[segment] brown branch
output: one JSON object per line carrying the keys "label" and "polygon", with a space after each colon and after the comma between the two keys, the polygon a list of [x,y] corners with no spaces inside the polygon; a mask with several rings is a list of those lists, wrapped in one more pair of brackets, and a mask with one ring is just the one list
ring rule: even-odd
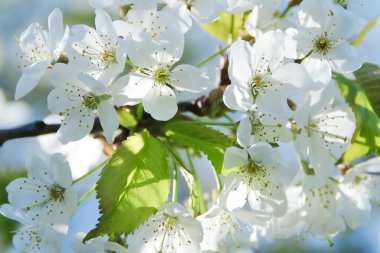
{"label": "brown branch", "polygon": [[[201,97],[192,102],[178,103],[178,113],[189,112],[199,116],[220,117],[225,109],[222,101],[222,97],[225,89],[230,83],[228,76],[228,58],[224,55],[221,54],[220,60],[220,64],[218,68],[219,76],[219,87],[213,90],[206,96]],[[0,148],[6,141],[18,138],[32,137],[49,134],[57,132],[60,126],[59,124],[54,124],[48,125],[41,121],[38,121],[11,129],[0,130]],[[102,130],[99,119],[97,118],[92,129],[91,133],[99,132]],[[123,141],[119,139],[127,138],[129,134],[128,129],[122,128],[123,132],[120,136],[116,138],[115,143]],[[153,118],[145,112],[143,118],[149,122]]]}
{"label": "brown branch", "polygon": [[[11,129],[0,130],[0,146],[2,146],[6,141],[18,138],[32,137],[49,134],[57,132],[60,126],[60,124],[52,124],[48,125],[41,121],[37,121],[35,122]],[[92,130],[91,133],[97,132],[101,130],[101,127],[99,119],[96,119]]]}

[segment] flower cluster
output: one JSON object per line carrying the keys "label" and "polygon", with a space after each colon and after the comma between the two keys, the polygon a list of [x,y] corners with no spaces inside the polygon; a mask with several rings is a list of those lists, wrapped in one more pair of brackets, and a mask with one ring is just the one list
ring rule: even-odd
{"label": "flower cluster", "polygon": [[[99,237],[82,244],[83,234],[79,234],[72,247],[75,252],[142,252],[146,253],[201,252],[236,252],[242,246],[257,247],[261,241],[311,234],[318,238],[331,239],[348,228],[355,229],[368,221],[372,207],[371,201],[380,202],[380,161],[377,157],[355,165],[346,163],[343,169],[338,166],[342,156],[348,149],[357,127],[355,115],[340,91],[334,75],[350,76],[366,62],[354,45],[363,28],[362,24],[379,15],[372,8],[376,1],[305,0],[301,1],[273,0],[89,0],[96,13],[94,28],[82,24],[64,28],[61,11],[57,9],[49,15],[47,32],[39,23],[32,24],[19,38],[23,73],[17,85],[15,98],[20,99],[34,89],[44,76],[54,86],[47,98],[49,111],[61,117],[61,125],[56,135],[62,144],[82,139],[92,131],[95,119],[99,119],[106,141],[112,145],[119,128],[118,108],[143,108],[150,120],[167,121],[178,115],[178,95],[183,92],[198,98],[211,88],[213,82],[204,70],[181,61],[185,46],[185,34],[197,23],[207,23],[217,21],[220,15],[240,15],[243,21],[239,38],[228,45],[228,75],[230,82],[221,98],[236,120],[231,123],[236,131],[236,145],[225,150],[223,165],[224,183],[208,210],[196,217],[177,201],[165,203],[121,243]],[[21,252],[60,252],[62,239],[67,232],[67,224],[77,205],[77,197],[72,184],[70,168],[63,155],[52,155],[48,166],[35,157],[28,166],[28,178],[19,178],[7,186],[9,204],[1,206],[0,213],[23,224],[14,237],[14,246]],[[119,7],[125,12],[121,19],[113,20],[104,8]]]}

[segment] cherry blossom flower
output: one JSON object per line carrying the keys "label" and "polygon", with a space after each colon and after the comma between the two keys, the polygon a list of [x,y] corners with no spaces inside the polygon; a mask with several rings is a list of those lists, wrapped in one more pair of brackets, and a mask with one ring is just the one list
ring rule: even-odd
{"label": "cherry blossom flower", "polygon": [[75,70],[62,64],[56,68],[54,75],[54,85],[57,87],[48,95],[48,106],[50,111],[63,117],[61,126],[57,133],[60,141],[64,144],[73,141],[79,140],[89,134],[92,129],[96,115],[98,115],[106,138],[108,142],[112,142],[112,138],[119,125],[116,112],[113,106],[111,92],[107,86],[96,80],[91,76],[83,73],[75,74]]}
{"label": "cherry blossom flower", "polygon": [[182,55],[184,47],[184,33],[181,29],[180,23],[176,19],[173,14],[165,10],[157,11],[156,9],[146,10],[133,10],[135,9],[129,11],[125,18],[127,20],[117,20],[113,22],[118,36],[123,37],[126,41],[126,48],[130,59],[132,63],[140,67],[147,67],[153,65],[158,53],[161,61],[168,61],[173,59],[178,60]]}
{"label": "cherry blossom flower", "polygon": [[90,27],[83,25],[77,25],[71,28],[74,35],[72,39],[72,52],[70,64],[73,68],[81,70],[81,72],[86,73],[92,76],[96,79],[106,84],[115,79],[117,75],[123,71],[125,62],[125,48],[123,42],[117,35],[111,19],[107,13],[101,10],[97,10],[95,20],[96,30]]}
{"label": "cherry blossom flower", "polygon": [[19,45],[22,53],[19,56],[23,63],[21,63],[19,67],[23,69],[23,73],[17,84],[15,96],[16,100],[20,99],[34,89],[41,79],[50,69],[54,68],[54,63],[61,62],[67,63],[68,59],[64,54],[64,50],[69,37],[69,30],[67,26],[64,31],[62,13],[59,9],[55,9],[49,14],[48,23],[49,31],[46,31],[44,27],[38,23],[34,23],[29,26],[28,29],[23,32],[18,40]]}
{"label": "cherry blossom flower", "polygon": [[244,207],[247,202],[252,210],[259,213],[267,213],[278,217],[283,215],[286,211],[287,205],[286,197],[281,187],[284,182],[288,183],[294,175],[291,169],[281,163],[281,156],[279,152],[266,143],[257,143],[244,150],[235,147],[227,148],[224,159],[224,168],[228,169],[235,167],[239,167],[239,171],[229,173],[226,179],[223,190],[220,197],[228,210],[232,210]]}
{"label": "cherry blossom flower", "polygon": [[341,213],[349,227],[355,229],[365,224],[369,221],[372,207],[370,202],[371,198],[376,204],[380,203],[380,178],[378,174],[380,167],[380,158],[373,158],[367,161],[354,166],[348,170],[344,177],[343,182],[339,186],[342,192],[342,211]]}
{"label": "cherry blossom flower", "polygon": [[191,216],[189,212],[181,205],[177,203],[167,203],[160,208],[156,214],[152,216],[142,225],[134,233],[128,245],[129,245],[127,252],[134,252],[155,253],[160,252],[165,253],[180,252],[187,253],[200,252],[200,244],[203,236],[201,224]]}
{"label": "cherry blossom flower", "polygon": [[[287,40],[286,53],[287,57],[298,59],[305,57],[314,64],[320,64],[319,62],[327,61],[334,71],[345,73],[351,72],[357,70],[363,63],[355,48],[351,44],[355,35],[359,32],[355,25],[353,16],[339,8],[330,9],[326,1],[307,0],[302,2],[298,13],[299,31],[289,28],[288,33],[291,39]],[[345,29],[349,27],[352,29]]]}
{"label": "cherry blossom flower", "polygon": [[316,102],[309,100],[308,104],[304,104],[301,109],[294,115],[294,121],[291,122],[291,128],[296,134],[295,144],[297,149],[303,160],[308,162],[309,166],[314,169],[315,174],[320,181],[326,181],[334,172],[334,164],[342,155],[346,150],[351,141],[354,132],[356,127],[356,121],[353,113],[347,104],[334,104],[330,98],[333,98],[332,94],[325,94],[331,90],[327,89],[319,95],[324,98]]}
{"label": "cherry blossom flower", "polygon": [[33,253],[58,253],[62,251],[58,250],[61,248],[62,241],[65,237],[67,232],[67,228],[60,228],[59,226],[51,227],[47,227],[37,225],[40,221],[35,219],[30,215],[22,210],[14,207],[8,204],[5,204],[0,207],[0,214],[10,219],[20,222],[23,226],[17,230],[13,237],[13,244],[18,252]]}
{"label": "cherry blossom flower", "polygon": [[163,0],[167,5],[166,9],[174,13],[174,14],[180,22],[183,28],[185,33],[192,25],[192,17],[199,22],[211,22],[217,19],[219,16],[217,12],[220,8],[220,3],[217,2],[219,1],[211,0]]}
{"label": "cherry blossom flower", "polygon": [[239,209],[232,211],[228,211],[223,207],[224,203],[220,203],[220,205],[216,205],[211,208],[204,214],[197,218],[202,224],[204,236],[201,245],[202,251],[213,252],[229,252],[228,249],[237,247],[241,244],[250,244],[248,239],[250,233],[252,233],[257,226],[264,226],[270,217],[266,214],[258,215],[260,214],[254,215],[251,211]]}
{"label": "cherry blossom flower", "polygon": [[48,165],[38,158],[34,157],[27,166],[28,172],[28,178],[19,178],[9,184],[7,188],[9,203],[14,207],[24,209],[35,220],[39,220],[41,225],[52,227],[57,224],[66,224],[76,208],[77,202],[77,194],[71,185],[72,183],[71,171],[69,165],[61,154],[55,154],[51,157]]}
{"label": "cherry blossom flower", "polygon": [[288,105],[287,98],[292,95],[300,92],[310,87],[312,84],[305,69],[301,64],[291,63],[284,64],[284,50],[283,45],[284,37],[282,33],[277,31],[271,31],[264,34],[251,46],[246,41],[237,41],[231,46],[230,55],[229,76],[233,85],[228,86],[224,94],[224,101],[228,108],[245,112],[250,110],[255,103],[258,109],[264,113],[287,116],[292,114],[291,110]]}

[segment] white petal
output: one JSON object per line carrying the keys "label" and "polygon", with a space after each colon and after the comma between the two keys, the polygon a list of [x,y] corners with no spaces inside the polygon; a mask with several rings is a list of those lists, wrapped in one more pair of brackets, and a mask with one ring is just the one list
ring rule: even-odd
{"label": "white petal", "polygon": [[65,117],[62,123],[60,128],[57,133],[58,137],[62,144],[65,144],[71,141],[76,141],[81,139],[90,133],[93,127],[95,116],[94,111],[90,110],[83,107],[81,113],[78,109],[74,111]]}
{"label": "white petal", "polygon": [[28,68],[24,70],[22,75],[17,84],[16,89],[15,96],[15,100],[17,100],[21,98],[27,94],[36,87],[40,80],[44,75],[46,73],[49,62],[45,61],[41,61],[43,62],[38,62],[34,64]]}
{"label": "white petal", "polygon": [[103,129],[104,135],[105,136],[108,143],[112,143],[113,139],[113,137],[119,125],[118,119],[116,111],[113,106],[109,101],[103,101],[98,105],[97,109],[100,121],[101,124]]}
{"label": "white petal", "polygon": [[78,97],[69,97],[67,93],[64,89],[57,88],[57,89],[52,90],[49,94],[47,99],[48,103],[48,107],[51,112],[58,115],[62,112],[76,107],[80,105],[81,105],[82,101],[81,97],[77,96]]}
{"label": "white petal", "polygon": [[245,150],[237,148],[238,147],[231,147],[227,149],[224,155],[224,159],[223,168],[228,169],[244,166],[247,163],[248,159],[248,154]]}
{"label": "white petal", "polygon": [[278,31],[269,31],[260,36],[251,49],[251,53],[253,62],[252,65],[254,70],[258,70],[265,73],[267,72],[268,68],[273,71],[283,64],[284,57],[285,53],[284,46],[284,39],[285,37],[283,33]]}
{"label": "white petal", "polygon": [[242,184],[242,175],[235,172],[231,172],[226,178],[224,184],[223,189],[219,196],[218,200],[218,204],[224,209],[225,207],[228,211],[232,211],[234,209],[239,208],[244,206],[246,202],[246,196],[247,190],[246,185]]}
{"label": "white petal", "polygon": [[202,0],[200,1],[195,1],[194,4],[191,9],[191,12],[195,18],[201,22],[211,22],[217,19],[218,15],[215,10],[216,4],[214,0]]}
{"label": "white petal", "polygon": [[154,119],[164,121],[168,120],[173,117],[176,113],[178,109],[176,98],[174,93],[171,88],[161,85],[153,86],[147,93],[144,98],[142,102],[145,111],[151,114]]}
{"label": "white petal", "polygon": [[282,83],[289,84],[301,89],[309,89],[311,85],[311,81],[309,77],[309,75],[303,66],[304,65],[293,63],[289,63],[280,67],[275,70],[274,71],[271,77],[276,80]]}
{"label": "white petal", "polygon": [[153,80],[149,77],[148,76],[137,73],[131,73],[129,77],[129,80],[127,85],[123,91],[123,95],[127,96],[130,101],[127,105],[132,105],[140,103],[150,90],[153,88],[154,84]]}
{"label": "white petal", "polygon": [[6,188],[8,195],[8,199],[10,204],[15,207],[20,208],[27,208],[28,206],[32,206],[40,203],[45,200],[49,198],[49,193],[42,183],[37,181],[36,179],[22,178],[18,178],[10,183]]}
{"label": "white petal", "polygon": [[63,32],[63,17],[62,13],[60,9],[56,8],[50,14],[48,18],[48,24],[49,30],[50,42],[52,43],[52,47],[54,48],[58,45],[61,40],[64,33]]}
{"label": "white petal", "polygon": [[253,98],[252,93],[245,90],[241,87],[237,85],[232,84],[228,86],[227,87],[223,96],[223,100],[227,107],[233,110],[235,110],[243,112],[250,110],[253,105]]}
{"label": "white petal", "polygon": [[335,46],[330,50],[328,55],[333,69],[338,72],[345,73],[352,72],[360,68],[363,63],[363,61],[354,47],[346,43],[343,43]]}
{"label": "white petal", "polygon": [[110,40],[115,40],[117,39],[117,35],[111,19],[109,15],[104,11],[100,10],[96,10],[95,13],[96,13],[95,22],[96,29],[105,35],[112,39]]}
{"label": "white petal", "polygon": [[81,81],[84,85],[88,87],[90,91],[91,91],[96,95],[98,96],[103,95],[109,91],[106,85],[105,86],[102,82],[98,81],[95,79],[90,75],[84,73],[80,73],[77,75],[77,79]]}
{"label": "white petal", "polygon": [[330,82],[332,78],[332,72],[330,64],[326,60],[322,60],[318,58],[310,57],[308,57],[302,61],[302,65],[304,66],[310,77],[314,83],[312,89],[314,90],[322,88],[328,85]]}
{"label": "white petal", "polygon": [[65,189],[64,198],[67,212],[70,217],[75,211],[77,207],[78,195],[75,191],[73,187],[72,187]]}
{"label": "white petal", "polygon": [[11,204],[4,204],[0,206],[0,214],[8,218],[19,222],[24,225],[33,225],[30,223],[33,223],[28,215],[20,209],[14,208],[16,207],[9,205]]}
{"label": "white petal", "polygon": [[58,153],[52,155],[49,162],[49,168],[52,172],[56,183],[65,188],[71,186],[72,182],[72,178],[70,166],[63,155]]}
{"label": "white petal", "polygon": [[76,83],[77,79],[77,73],[78,73],[77,69],[75,69],[70,65],[65,64],[61,63],[55,63],[54,67],[49,76],[49,79],[53,86],[57,87],[58,88],[63,88],[66,84],[67,83],[71,83],[77,85]]}
{"label": "white petal", "polygon": [[[256,102],[257,106],[262,113],[270,114],[283,117],[283,118],[288,117],[289,117],[293,114],[291,109],[289,107],[287,101],[287,99],[282,92],[268,90],[263,94],[259,94],[257,97]],[[276,100],[276,103],[272,102]]]}
{"label": "white petal", "polygon": [[251,47],[249,43],[245,41],[238,41],[233,43],[230,49],[229,60],[229,66],[228,70],[231,81],[243,86],[246,86],[252,75],[253,71],[253,66],[252,64],[254,55],[252,53]]}
{"label": "white petal", "polygon": [[249,117],[244,117],[240,122],[237,131],[237,141],[241,147],[247,148],[253,144],[252,135],[252,126]]}
{"label": "white petal", "polygon": [[205,90],[209,87],[209,79],[203,76],[201,70],[191,65],[185,64],[177,66],[173,69],[170,75],[170,83],[176,90],[181,91],[185,91],[198,93]]}

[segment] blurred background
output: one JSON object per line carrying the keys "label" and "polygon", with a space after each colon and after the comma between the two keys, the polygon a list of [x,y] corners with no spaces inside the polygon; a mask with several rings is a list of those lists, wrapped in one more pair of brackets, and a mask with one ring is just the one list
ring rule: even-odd
{"label": "blurred background", "polygon": [[[64,22],[70,26],[74,24],[83,24],[94,25],[94,12],[86,0],[0,0],[0,130],[14,127],[38,120],[45,119],[49,114],[46,104],[46,96],[51,89],[49,85],[42,83],[33,91],[20,101],[15,102],[13,98],[16,84],[21,74],[19,70],[16,55],[18,46],[13,37],[15,35],[19,36],[32,22],[38,22],[46,26],[49,13],[55,8],[61,8],[64,14]],[[16,178],[26,175],[24,165],[26,160],[35,155],[45,159],[52,153],[60,152],[66,155],[72,168],[73,177],[77,178],[104,160],[101,143],[89,137],[77,142],[62,146],[52,134],[35,138],[20,139],[7,142],[0,149],[0,204],[7,203],[7,197],[5,189],[6,185]],[[329,242],[322,240],[314,240],[307,238],[294,238],[273,243],[268,245],[264,244],[255,252],[270,253],[341,253],[380,253],[380,212],[378,208],[374,208],[373,216],[370,224],[355,231],[349,231],[334,238],[335,247],[329,247]],[[223,47],[224,43],[212,38],[195,25],[187,35],[184,59],[187,63],[195,63],[214,52],[219,45]],[[64,253],[71,253],[70,244],[75,234],[80,231],[87,232],[94,226],[98,217],[97,202],[93,193],[79,208],[70,223],[69,235],[64,243]],[[17,223],[0,216],[0,253],[6,253],[15,252],[11,242],[13,233],[17,228]],[[197,159],[196,164],[199,170],[204,190],[210,191],[214,186],[209,184],[212,175],[208,162],[203,159]],[[80,195],[84,194],[96,179],[97,175],[93,175],[76,186]],[[218,64],[218,58],[208,63],[206,67],[211,78],[215,77],[215,70]],[[379,23],[370,36],[380,36]],[[112,13],[117,16],[117,9]]]}

